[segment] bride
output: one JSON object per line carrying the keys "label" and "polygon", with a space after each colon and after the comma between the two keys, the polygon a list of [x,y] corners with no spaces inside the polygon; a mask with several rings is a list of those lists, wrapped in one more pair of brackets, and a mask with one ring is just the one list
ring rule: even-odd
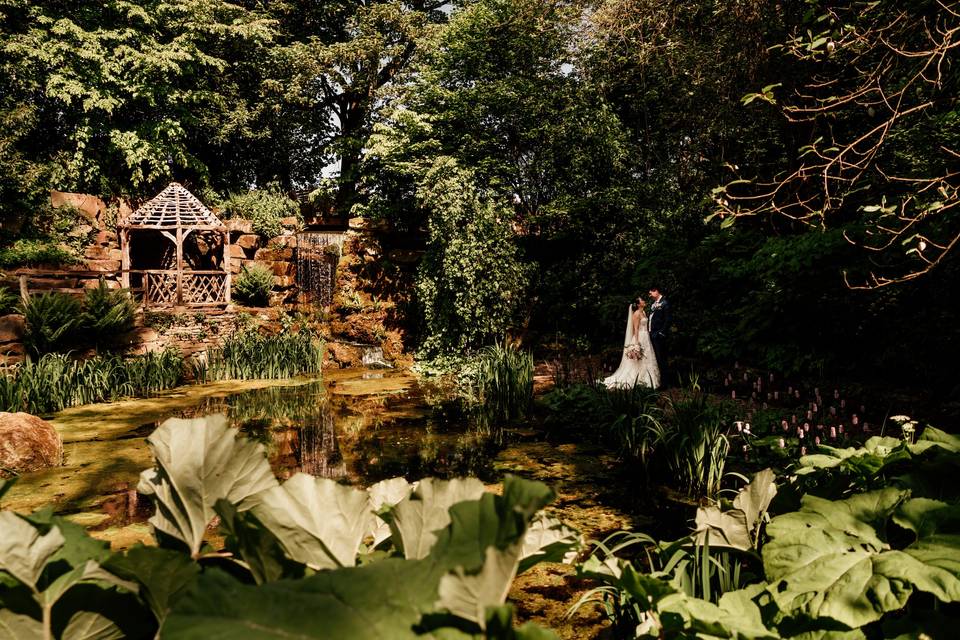
{"label": "bride", "polygon": [[618,369],[603,381],[608,388],[631,388],[638,385],[658,388],[660,384],[660,375],[648,327],[648,319],[644,310],[646,305],[644,300],[638,297],[635,303],[629,306],[627,316],[623,355]]}

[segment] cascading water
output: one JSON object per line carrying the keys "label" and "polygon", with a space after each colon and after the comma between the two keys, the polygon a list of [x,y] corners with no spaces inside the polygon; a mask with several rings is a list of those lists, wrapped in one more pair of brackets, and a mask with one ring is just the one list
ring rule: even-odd
{"label": "cascading water", "polygon": [[344,239],[344,233],[332,232],[305,231],[297,234],[296,263],[296,282],[305,299],[323,306],[331,304],[334,292],[336,269],[342,250]]}

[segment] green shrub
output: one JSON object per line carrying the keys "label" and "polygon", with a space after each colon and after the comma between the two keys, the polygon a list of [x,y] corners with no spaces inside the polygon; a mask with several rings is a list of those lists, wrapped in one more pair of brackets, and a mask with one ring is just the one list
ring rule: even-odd
{"label": "green shrub", "polygon": [[9,289],[5,287],[0,287],[0,315],[5,315],[15,311],[19,301],[19,296],[9,291]]}
{"label": "green shrub", "polygon": [[281,219],[288,217],[296,217],[300,222],[301,216],[298,203],[276,189],[270,188],[249,191],[245,193],[231,195],[223,204],[226,216],[251,220],[254,232],[266,239],[281,235],[284,230]]}
{"label": "green shrub", "polygon": [[69,295],[55,292],[48,292],[31,296],[21,304],[21,310],[25,318],[25,327],[24,344],[33,355],[40,355],[63,349],[75,335],[75,331],[79,327],[82,304],[75,298]]}
{"label": "green shrub", "polygon": [[251,266],[244,266],[234,281],[233,288],[233,295],[238,301],[251,306],[267,306],[273,285],[273,275],[271,271],[263,266],[255,264]]}
{"label": "green shrub", "polygon": [[83,311],[80,318],[80,327],[83,331],[85,339],[91,340],[98,348],[115,336],[128,332],[133,326],[136,307],[128,292],[123,290],[110,290],[102,277],[97,287],[87,290],[83,304]]}
{"label": "green shrub", "polygon": [[11,245],[0,248],[0,268],[12,268],[29,265],[42,264],[62,265],[69,264],[75,264],[80,261],[78,255],[64,248],[54,241],[41,239],[21,239],[14,241]]}

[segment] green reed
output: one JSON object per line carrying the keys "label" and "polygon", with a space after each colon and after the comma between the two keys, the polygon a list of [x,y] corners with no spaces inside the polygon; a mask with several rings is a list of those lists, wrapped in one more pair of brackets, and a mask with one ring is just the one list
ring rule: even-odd
{"label": "green reed", "polygon": [[224,339],[219,347],[207,351],[205,358],[197,359],[193,364],[195,374],[198,381],[264,379],[279,379],[320,372],[326,346],[312,333],[307,331],[285,332],[274,335],[262,335],[253,329],[235,334]]}
{"label": "green reed", "polygon": [[474,385],[475,390],[474,394],[484,416],[493,423],[500,423],[525,417],[532,403],[533,395],[534,364],[532,354],[510,345],[498,345],[486,348],[480,355]]}
{"label": "green reed", "polygon": [[123,397],[143,397],[180,385],[183,380],[183,360],[178,349],[169,349],[129,358],[118,356],[97,356],[83,360],[75,360],[64,354],[46,354],[35,360],[29,360],[17,365],[5,366],[0,372],[0,405],[6,411],[24,411],[35,414],[49,414],[72,406],[114,400]]}

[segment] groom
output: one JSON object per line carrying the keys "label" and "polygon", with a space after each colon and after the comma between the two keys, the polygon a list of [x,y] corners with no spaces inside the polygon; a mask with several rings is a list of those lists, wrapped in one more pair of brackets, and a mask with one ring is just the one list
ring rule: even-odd
{"label": "groom", "polygon": [[650,286],[649,295],[654,300],[650,308],[648,327],[658,367],[660,372],[661,386],[665,387],[669,386],[667,354],[667,335],[671,321],[671,310],[668,302],[658,286]]}

